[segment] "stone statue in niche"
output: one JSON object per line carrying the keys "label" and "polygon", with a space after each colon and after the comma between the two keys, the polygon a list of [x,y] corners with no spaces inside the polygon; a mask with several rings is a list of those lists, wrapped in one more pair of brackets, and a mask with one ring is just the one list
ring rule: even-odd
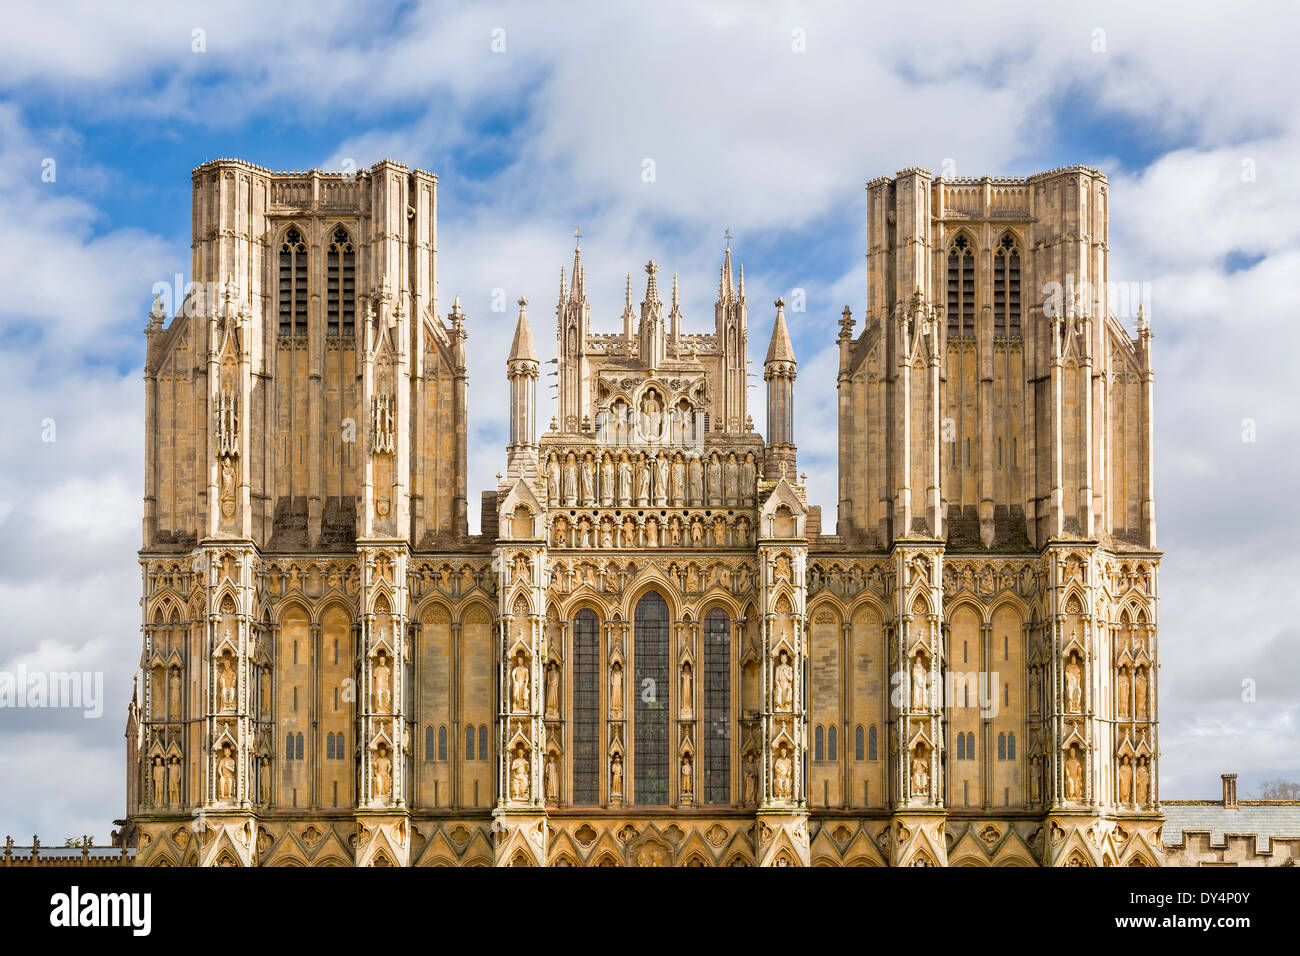
{"label": "stone statue in niche", "polygon": [[1145,668],[1139,667],[1135,673],[1134,685],[1136,705],[1136,717],[1143,718],[1147,717],[1147,700],[1148,692]]}
{"label": "stone statue in niche", "polygon": [[1067,663],[1065,673],[1065,678],[1067,709],[1072,712],[1077,712],[1081,710],[1082,694],[1081,669],[1076,658],[1071,657]]}
{"label": "stone statue in niche", "polygon": [[637,462],[637,504],[652,504],[651,495],[651,470],[648,460],[643,456],[639,456]]}
{"label": "stone statue in niche", "polygon": [[742,467],[741,490],[741,498],[742,504],[752,504],[755,496],[756,465],[752,454],[746,454]]}
{"label": "stone statue in niche", "polygon": [[1121,761],[1119,769],[1119,797],[1121,804],[1130,805],[1133,801],[1133,769],[1129,756],[1124,756]]}
{"label": "stone statue in niche", "polygon": [[752,751],[745,754],[743,765],[744,786],[743,801],[745,805],[755,805],[758,801],[758,769],[755,757]]}
{"label": "stone statue in niche", "polygon": [[790,655],[783,647],[779,653],[774,675],[774,705],[777,710],[793,710],[793,703],[794,670],[790,660]]}
{"label": "stone statue in niche", "polygon": [[1128,717],[1130,712],[1130,699],[1132,682],[1127,667],[1120,669],[1117,681],[1117,715],[1122,718]]}
{"label": "stone statue in niche", "polygon": [[168,695],[168,710],[169,716],[174,718],[180,716],[181,694],[181,675],[179,667],[173,667],[169,670]]}
{"label": "stone statue in niche", "polygon": [[510,675],[512,709],[516,712],[527,712],[529,708],[529,678],[528,669],[523,652],[517,653]]}
{"label": "stone statue in niche", "polygon": [[653,514],[648,516],[645,521],[645,538],[644,543],[645,547],[650,548],[658,547],[659,543],[659,523],[657,518]]}
{"label": "stone statue in niche", "polygon": [[222,744],[217,761],[218,800],[227,801],[232,800],[236,768],[236,764],[232,752],[231,744],[227,741]]}
{"label": "stone statue in niche", "polygon": [[545,772],[545,794],[547,803],[558,803],[560,786],[559,771],[559,763],[556,754],[550,753],[547,757]]}
{"label": "stone statue in niche", "polygon": [[623,714],[623,673],[621,663],[616,661],[611,667],[610,678],[610,690],[609,711],[611,718],[621,718]]}
{"label": "stone statue in niche", "polygon": [[565,503],[571,504],[575,503],[577,496],[577,468],[574,457],[571,453],[565,462],[563,495]]}
{"label": "stone statue in niche", "polygon": [[510,783],[511,798],[515,800],[526,800],[529,794],[530,784],[530,773],[528,763],[523,744],[518,744],[511,762]]}
{"label": "stone statue in niche", "polygon": [[553,661],[547,666],[546,679],[546,718],[551,719],[558,719],[560,705],[559,700],[559,676],[560,670],[557,662]]}
{"label": "stone statue in niche", "polygon": [[594,463],[591,456],[587,455],[583,458],[581,473],[581,499],[584,504],[596,504]]}
{"label": "stone statue in niche", "polygon": [[789,748],[785,741],[781,741],[778,745],[778,749],[773,761],[773,789],[774,797],[779,800],[790,800],[792,795],[793,762],[789,754]]}
{"label": "stone statue in niche", "polygon": [[582,515],[577,522],[578,537],[577,544],[578,548],[589,548],[591,545],[591,534],[592,526],[590,520],[586,515]]}
{"label": "stone statue in niche", "polygon": [[391,710],[392,698],[391,672],[385,652],[381,649],[376,656],[374,665],[372,670],[373,696],[374,707],[377,712],[385,713]]}
{"label": "stone statue in niche", "polygon": [[698,457],[691,457],[688,469],[690,504],[703,504],[703,469],[701,461]]}
{"label": "stone statue in niche", "polygon": [[235,706],[235,689],[234,670],[228,655],[222,657],[218,669],[218,694],[221,710],[233,710]]}
{"label": "stone statue in niche", "polygon": [[691,755],[688,753],[682,755],[681,768],[681,792],[684,797],[690,797],[693,793],[693,768]]}
{"label": "stone statue in niche", "polygon": [[1076,751],[1072,750],[1067,758],[1065,766],[1065,796],[1067,800],[1081,800],[1082,788],[1082,764]]}
{"label": "stone statue in niche", "polygon": [[630,515],[625,515],[622,526],[622,541],[621,546],[625,548],[630,548],[635,546],[635,535],[636,527],[634,518]]}
{"label": "stone statue in niche", "polygon": [[671,546],[679,546],[681,543],[681,525],[679,517],[674,514],[669,520],[669,526],[670,542]]}
{"label": "stone statue in niche", "polygon": [[621,800],[623,793],[623,766],[621,754],[615,753],[612,758],[611,763],[611,773],[610,796],[612,800]]}
{"label": "stone statue in niche", "polygon": [[1136,771],[1137,793],[1137,801],[1140,806],[1146,806],[1150,800],[1150,773],[1147,758],[1143,757],[1139,759]]}
{"label": "stone statue in niche", "polygon": [[735,503],[740,499],[739,489],[739,473],[736,458],[732,455],[727,458],[725,469],[726,497],[728,502]]}
{"label": "stone statue in niche", "polygon": [[153,803],[157,806],[164,806],[166,797],[164,783],[165,765],[162,757],[154,756],[152,764]]}
{"label": "stone statue in niche", "polygon": [[180,759],[174,755],[169,762],[168,771],[168,805],[172,807],[179,807],[181,803],[180,791],[182,770]]}
{"label": "stone statue in niche", "polygon": [[610,519],[606,518],[601,520],[600,533],[600,547],[606,549],[613,548],[613,525]]}
{"label": "stone statue in niche", "polygon": [[268,758],[263,757],[259,762],[260,771],[259,776],[259,781],[260,803],[268,806],[270,802],[271,778],[270,762]]}
{"label": "stone statue in niche", "polygon": [[561,495],[559,463],[555,455],[548,457],[547,470],[548,497],[551,505],[559,504]]}
{"label": "stone statue in niche", "polygon": [[929,771],[928,762],[924,754],[919,749],[913,756],[911,771],[911,785],[913,794],[918,795],[929,794]]}
{"label": "stone statue in niche", "polygon": [[685,465],[680,455],[676,455],[672,463],[671,496],[672,505],[680,506],[685,504]]}
{"label": "stone statue in niche", "polygon": [[614,473],[613,466],[610,456],[605,455],[602,460],[600,472],[600,500],[603,505],[612,505],[614,498]]}
{"label": "stone statue in niche", "polygon": [[928,677],[927,668],[920,653],[913,657],[911,669],[911,691],[912,709],[917,710],[923,710],[927,709],[928,693]]}
{"label": "stone statue in niche", "polygon": [[693,678],[692,667],[689,661],[682,664],[681,672],[681,718],[690,720],[693,716]]}
{"label": "stone statue in niche", "polygon": [[709,457],[708,466],[707,489],[708,501],[713,504],[724,504],[724,492],[722,486],[722,470],[720,458],[715,454]]}
{"label": "stone statue in niche", "polygon": [[620,503],[625,505],[629,503],[632,490],[632,466],[625,452],[620,458],[619,464],[618,497]]}
{"label": "stone statue in niche", "polygon": [[372,761],[372,796],[378,799],[386,799],[391,792],[392,776],[392,768],[386,745],[382,743],[375,749]]}
{"label": "stone statue in niche", "polygon": [[668,485],[668,466],[665,457],[660,455],[654,459],[655,473],[654,483],[655,489],[655,504],[663,505],[667,503]]}

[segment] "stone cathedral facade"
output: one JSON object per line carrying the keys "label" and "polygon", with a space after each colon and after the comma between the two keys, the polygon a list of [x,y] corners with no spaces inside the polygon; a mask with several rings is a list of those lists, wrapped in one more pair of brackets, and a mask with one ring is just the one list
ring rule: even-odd
{"label": "stone cathedral facade", "polygon": [[794,401],[798,367],[781,298],[763,363],[766,413],[747,406],[748,295],[726,249],[711,332],[686,331],[677,290],[652,260],[628,286],[620,322],[593,321],[581,251],[559,278],[555,416],[537,409],[540,364],[524,299],[504,371],[510,392],[509,440],[497,486],[481,496],[481,535],[468,534],[466,313],[437,299],[436,176],[387,160],[357,174],[272,172],[241,161],[219,159],[193,171],[193,291],[170,319],[158,301],[148,322],[141,677],[128,722],[128,798],[140,865],[775,865],[1161,865],[1157,721],[1157,564],[1152,488],[1152,374],[1149,324],[1140,316],[1135,339],[1106,307],[1108,182],[1097,170],[1074,166],[1023,179],[940,180],[916,168],[868,183],[866,307],[839,319],[839,521],[828,534],[799,469]]}

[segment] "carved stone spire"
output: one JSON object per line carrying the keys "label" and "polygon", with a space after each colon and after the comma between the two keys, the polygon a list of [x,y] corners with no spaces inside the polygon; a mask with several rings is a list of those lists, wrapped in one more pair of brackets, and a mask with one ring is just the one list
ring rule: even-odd
{"label": "carved stone spire", "polygon": [[622,316],[624,323],[624,337],[630,340],[634,334],[634,322],[633,301],[631,289],[631,275],[629,271],[627,278],[625,297],[625,307]]}

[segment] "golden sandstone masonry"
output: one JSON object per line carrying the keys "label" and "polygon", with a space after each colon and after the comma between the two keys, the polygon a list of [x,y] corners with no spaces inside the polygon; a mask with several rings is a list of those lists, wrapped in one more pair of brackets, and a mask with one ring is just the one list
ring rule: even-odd
{"label": "golden sandstone masonry", "polygon": [[537,438],[538,359],[523,299],[506,371],[511,397],[509,446],[497,489],[482,496],[482,535],[467,534],[465,313],[436,301],[436,176],[388,160],[355,175],[271,172],[237,160],[215,160],[193,171],[193,294],[171,320],[156,306],[147,327],[147,456],[143,549],[143,682],[130,720],[130,803],[141,865],[1158,865],[1176,861],[1161,843],[1157,701],[1157,567],[1153,498],[1151,330],[1140,317],[1135,340],[1106,308],[1108,183],[1099,171],[1073,166],[1023,179],[939,180],[916,168],[868,183],[866,313],[840,320],[838,527],[826,535],[797,468],[796,363],[780,298],[765,362],[766,431],[758,432],[745,399],[748,299],[726,251],[711,333],[685,332],[676,289],[651,261],[627,293],[618,331],[593,330],[581,252],[560,278],[557,318],[558,409]]}

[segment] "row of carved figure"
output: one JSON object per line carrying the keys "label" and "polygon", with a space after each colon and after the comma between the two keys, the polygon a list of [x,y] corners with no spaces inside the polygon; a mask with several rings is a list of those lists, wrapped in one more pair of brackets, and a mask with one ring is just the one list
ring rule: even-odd
{"label": "row of carved figure", "polygon": [[651,455],[623,451],[618,453],[569,452],[548,454],[545,468],[548,501],[552,507],[577,505],[596,506],[750,506],[755,502],[757,463],[752,453],[711,453],[705,458],[685,453]]}
{"label": "row of carved figure", "polygon": [[[1116,716],[1123,718],[1146,718],[1148,714],[1149,684],[1149,672],[1146,666],[1140,665],[1132,672],[1128,666],[1120,666],[1116,676]],[[1084,713],[1083,686],[1083,665],[1078,653],[1066,657],[1063,679],[1065,713]],[[1042,698],[1042,670],[1038,667],[1031,667],[1029,671],[1031,712],[1041,713],[1044,705]]]}
{"label": "row of carved figure", "polygon": [[[793,755],[789,746],[783,739],[773,747],[771,767],[774,799],[791,800],[793,793]],[[531,792],[531,766],[526,745],[519,743],[512,752],[509,769],[510,799],[517,801],[529,800]],[[560,801],[560,753],[553,747],[546,755],[543,768],[543,789],[545,800],[550,805]],[[690,803],[694,794],[695,770],[693,754],[688,749],[681,754],[679,768],[679,794],[683,803]],[[611,802],[618,803],[624,799],[624,770],[622,753],[616,750],[609,758],[609,795]],[[758,775],[753,753],[747,752],[744,759],[744,804],[757,804]]]}
{"label": "row of carved figure", "polygon": [[709,518],[699,514],[682,517],[674,514],[665,519],[653,513],[640,518],[631,514],[625,514],[620,522],[609,516],[600,517],[584,514],[574,518],[561,514],[552,518],[550,540],[554,547],[598,548],[725,547],[747,548],[752,545],[752,522],[743,514],[731,520],[719,513]]}
{"label": "row of carved figure", "polygon": [[[775,711],[788,712],[793,711],[795,674],[789,652],[783,648],[777,653],[773,671],[773,701]],[[528,713],[531,709],[531,669],[523,650],[515,654],[509,677],[511,710],[514,713]],[[545,670],[544,713],[548,720],[560,719],[559,664],[554,660],[549,662]],[[609,694],[609,717],[616,719],[623,718],[624,698],[624,675],[621,661],[616,659],[610,663]],[[682,719],[693,719],[694,675],[692,663],[688,660],[681,663],[679,689],[680,715]]]}
{"label": "row of carved figure", "polygon": [[[1125,806],[1145,807],[1151,803],[1151,771],[1149,758],[1141,755],[1134,760],[1125,754],[1120,761],[1117,774],[1118,792],[1118,802]],[[1067,751],[1063,765],[1063,795],[1067,801],[1080,801],[1084,799],[1084,766],[1080,748],[1074,745]],[[1030,757],[1032,768],[1030,775],[1030,802],[1039,802],[1048,768],[1047,757],[1044,753]]]}

